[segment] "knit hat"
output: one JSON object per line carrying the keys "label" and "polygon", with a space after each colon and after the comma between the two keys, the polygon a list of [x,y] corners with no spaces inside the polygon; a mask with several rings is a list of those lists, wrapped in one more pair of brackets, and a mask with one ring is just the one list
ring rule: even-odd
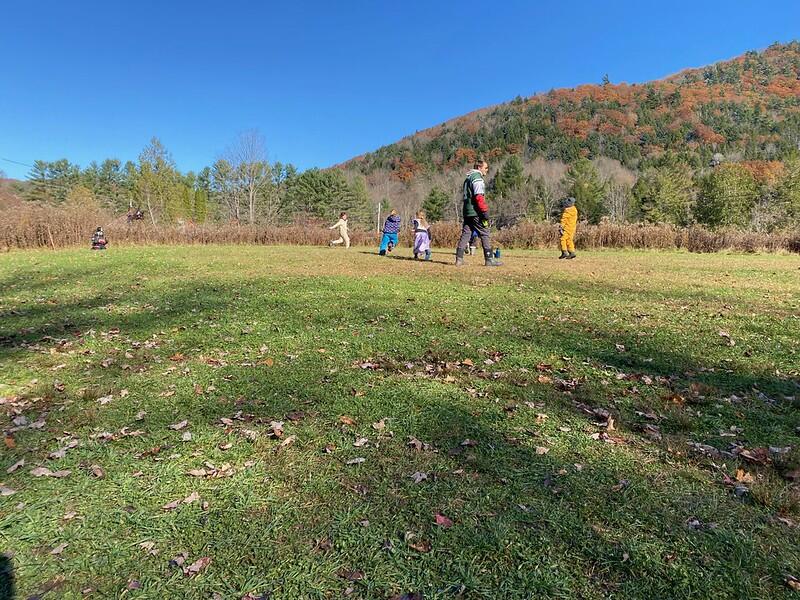
{"label": "knit hat", "polygon": [[576,202],[574,197],[566,197],[561,201],[561,205],[562,209],[564,209],[575,205],[575,201]]}

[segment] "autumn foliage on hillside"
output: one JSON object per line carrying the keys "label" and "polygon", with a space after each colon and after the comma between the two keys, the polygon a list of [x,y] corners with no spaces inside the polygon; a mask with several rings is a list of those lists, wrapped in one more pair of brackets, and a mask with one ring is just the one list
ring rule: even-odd
{"label": "autumn foliage on hillside", "polygon": [[420,175],[444,171],[470,163],[477,154],[499,158],[514,154],[570,162],[580,158],[610,157],[629,168],[642,169],[666,152],[674,152],[695,169],[706,166],[716,153],[737,161],[781,161],[800,145],[800,42],[776,44],[761,52],[754,52],[704,68],[689,70],[645,85],[604,83],[557,90],[470,113],[353,160],[344,166],[367,174],[377,169],[388,169],[396,180],[408,182]]}

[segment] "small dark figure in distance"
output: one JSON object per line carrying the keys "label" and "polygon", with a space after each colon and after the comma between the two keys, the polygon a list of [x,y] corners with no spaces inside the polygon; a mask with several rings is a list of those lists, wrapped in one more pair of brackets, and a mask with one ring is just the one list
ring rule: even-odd
{"label": "small dark figure in distance", "polygon": [[138,208],[134,212],[131,208],[127,214],[127,221],[129,224],[134,221],[143,220],[144,216],[142,210]]}
{"label": "small dark figure in distance", "polygon": [[107,246],[107,239],[102,227],[97,227],[97,228],[92,237],[91,244],[91,250],[105,250]]}

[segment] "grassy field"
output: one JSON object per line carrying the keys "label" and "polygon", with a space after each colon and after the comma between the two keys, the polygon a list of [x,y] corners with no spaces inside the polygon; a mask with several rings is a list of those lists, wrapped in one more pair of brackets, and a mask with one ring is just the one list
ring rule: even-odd
{"label": "grassy field", "polygon": [[507,252],[503,269],[453,268],[449,253],[435,253],[433,263],[414,263],[407,248],[386,259],[361,249],[205,246],[11,253],[0,257],[0,404],[5,435],[0,475],[0,541],[19,598],[406,598],[797,598],[800,585],[800,420],[800,262],[796,256],[662,253],[621,251],[581,252],[575,261],[556,261],[556,252]]}

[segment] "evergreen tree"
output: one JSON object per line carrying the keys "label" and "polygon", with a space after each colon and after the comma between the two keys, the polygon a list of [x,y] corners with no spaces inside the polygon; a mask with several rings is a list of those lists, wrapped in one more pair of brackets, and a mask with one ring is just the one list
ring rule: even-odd
{"label": "evergreen tree", "polygon": [[443,218],[445,209],[450,200],[448,194],[438,187],[434,187],[428,193],[422,205],[422,210],[425,211],[428,222],[434,222],[439,221]]}
{"label": "evergreen tree", "polygon": [[733,163],[724,163],[705,176],[700,179],[698,199],[695,209],[695,215],[698,222],[713,227],[725,225],[744,226],[750,223],[754,207],[759,195],[758,185],[752,173],[740,165]]}
{"label": "evergreen tree", "polygon": [[518,155],[512,155],[503,165],[495,177],[493,183],[493,187],[496,194],[501,197],[506,197],[512,192],[521,188],[524,182],[523,163]]}
{"label": "evergreen tree", "polygon": [[41,160],[35,160],[32,168],[28,175],[28,179],[30,183],[27,191],[26,198],[32,201],[45,202],[52,201],[52,197],[50,193],[50,188],[48,185],[48,162]]}
{"label": "evergreen tree", "polygon": [[691,176],[687,165],[676,162],[647,168],[635,185],[632,191],[634,203],[634,216],[649,222],[666,223],[682,226],[687,226],[693,221],[692,212],[694,200],[694,193]]}
{"label": "evergreen tree", "polygon": [[194,190],[194,198],[193,205],[194,211],[192,217],[194,222],[198,224],[202,224],[206,221],[208,213],[208,191],[202,187],[198,189]]}
{"label": "evergreen tree", "polygon": [[187,185],[181,183],[181,199],[179,216],[186,219],[192,219],[194,212],[193,202],[194,198],[194,194],[191,188]]}
{"label": "evergreen tree", "polygon": [[564,182],[568,195],[575,198],[579,215],[591,223],[597,223],[604,214],[604,207],[603,200],[606,190],[606,185],[601,179],[595,168],[589,160],[582,158],[575,162],[566,174]]}

